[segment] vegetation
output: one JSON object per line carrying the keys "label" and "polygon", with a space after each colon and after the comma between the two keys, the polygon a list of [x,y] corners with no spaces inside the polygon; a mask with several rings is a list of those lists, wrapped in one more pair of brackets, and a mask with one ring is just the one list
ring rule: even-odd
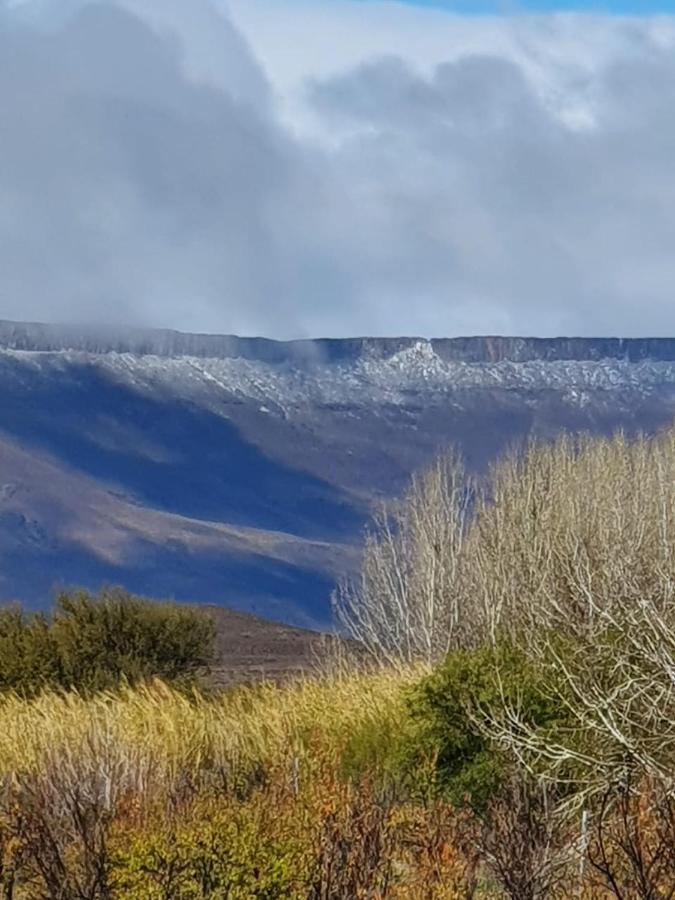
{"label": "vegetation", "polygon": [[466,642],[466,628],[470,618],[460,580],[469,511],[474,498],[475,486],[458,454],[452,452],[437,460],[426,472],[414,477],[402,500],[381,504],[365,537],[361,571],[356,579],[343,581],[334,597],[336,618],[369,653],[377,663],[393,666],[424,660],[429,666],[448,652]]}
{"label": "vegetation", "polygon": [[[414,717],[421,720],[417,752],[434,760],[434,786],[457,802],[463,795],[484,822],[501,823],[499,841],[486,842],[485,851],[503,888],[512,896],[549,896],[583,892],[592,881],[612,897],[675,897],[675,710],[673,706],[675,653],[675,429],[655,437],[629,440],[621,434],[605,440],[565,436],[550,444],[533,444],[499,462],[479,486],[467,480],[461,488],[462,469],[454,456],[414,482],[404,505],[381,515],[366,545],[362,577],[337,593],[336,604],[353,637],[361,638],[374,659],[410,660],[409,626],[446,635],[450,655],[440,641],[431,654],[418,647],[412,655],[438,666],[414,694]],[[398,602],[393,605],[384,573],[396,584]],[[456,523],[445,554],[443,528]],[[578,866],[574,889],[569,881],[573,857]],[[451,477],[438,479],[444,465],[450,467]],[[465,514],[465,497],[471,497],[470,517]],[[352,608],[373,607],[354,616]]]}
{"label": "vegetation", "polygon": [[187,611],[145,605],[119,593],[63,598],[51,620],[7,610],[0,625],[0,769],[0,897],[70,900],[132,898],[307,898],[321,900],[470,898],[663,900],[675,897],[675,430],[653,438],[571,439],[531,446],[499,463],[479,485],[470,478],[452,453],[416,478],[403,501],[382,508],[368,534],[361,577],[342,586],[335,599],[338,615],[369,656],[318,676],[215,693],[179,684],[207,662],[211,630]]}
{"label": "vegetation", "polygon": [[[546,690],[545,672],[517,646],[502,644],[453,652],[426,678],[415,689],[410,698],[410,714],[419,725],[411,748],[423,760],[434,759],[434,788],[457,805],[467,802],[475,809],[482,810],[504,785],[509,776],[509,758],[490,739],[484,712],[506,704],[517,704],[521,715],[531,728],[549,734],[567,723],[564,709],[554,702]],[[417,769],[412,759],[408,764]]]}
{"label": "vegetation", "polygon": [[[408,727],[406,690],[419,676],[377,672],[302,681],[279,687],[263,685],[207,696],[176,691],[159,682],[87,698],[79,695],[44,693],[29,701],[10,695],[0,702],[0,776],[5,784],[0,796],[0,884],[15,897],[326,897],[359,896],[360,882],[374,885],[390,881],[395,858],[412,860],[423,829],[431,826],[415,807],[393,809],[393,764]],[[390,771],[376,784],[369,773]]]}
{"label": "vegetation", "polygon": [[32,695],[45,688],[75,689],[88,692],[117,687],[122,682],[134,684],[155,676],[171,682],[191,679],[211,662],[214,635],[211,620],[197,610],[168,604],[153,603],[136,598],[119,589],[107,589],[95,597],[84,591],[59,596],[52,616],[48,618],[40,613],[27,614],[19,608],[0,609],[0,690]]}

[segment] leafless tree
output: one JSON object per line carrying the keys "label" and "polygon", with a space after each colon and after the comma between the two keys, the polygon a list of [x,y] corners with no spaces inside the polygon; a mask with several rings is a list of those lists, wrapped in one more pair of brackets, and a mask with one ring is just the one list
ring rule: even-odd
{"label": "leafless tree", "polygon": [[567,733],[553,736],[531,728],[514,705],[506,702],[483,713],[491,736],[534,770],[546,765],[552,777],[573,776],[587,796],[602,794],[628,759],[646,776],[671,779],[675,758],[675,429],[656,437],[629,440],[621,434],[607,440],[565,437],[550,445],[532,445],[524,454],[508,458],[496,467],[475,512],[464,548],[463,588],[477,598],[486,634],[519,642],[541,665],[549,692],[566,715]]}
{"label": "leafless tree", "polygon": [[516,638],[538,638],[542,632],[554,629],[585,638],[606,630],[615,609],[649,601],[662,611],[671,608],[675,583],[675,429],[656,438],[631,440],[620,434],[610,439],[565,436],[550,444],[534,443],[523,453],[514,453],[495,465],[478,503],[466,545],[466,588],[480,601],[488,630],[494,635],[507,633]]}
{"label": "leafless tree", "polygon": [[493,799],[484,814],[480,840],[480,846],[490,868],[501,887],[512,900],[548,900],[553,897],[568,897],[567,880],[572,859],[571,846],[565,839],[567,832],[558,810],[555,789],[525,775],[514,775]]}
{"label": "leafless tree", "polygon": [[452,451],[437,459],[425,472],[414,477],[408,491],[401,500],[382,504],[366,536],[361,572],[357,578],[341,584],[334,597],[334,605],[338,620],[350,636],[358,640],[378,662],[396,664],[422,660],[431,664],[464,639],[471,626],[469,611],[464,608],[465,595],[460,586],[461,557],[474,490],[474,485],[457,453]]}
{"label": "leafless tree", "polygon": [[675,895],[675,801],[670,793],[662,791],[662,785],[646,782],[635,786],[629,776],[623,783],[608,788],[598,805],[595,815],[595,825],[588,853],[589,861],[602,886],[609,888],[618,900],[671,900]]}
{"label": "leafless tree", "polygon": [[415,479],[402,501],[384,506],[367,538],[362,571],[357,580],[342,586],[335,599],[340,621],[380,661],[395,663],[421,659],[431,664],[450,649],[486,640],[516,642],[536,661],[542,674],[542,687],[559,706],[567,727],[558,732],[533,728],[510,697],[486,710],[474,711],[485,732],[530,772],[544,773],[552,781],[569,781],[576,804],[589,806],[615,784],[627,762],[643,777],[654,779],[671,792],[675,767],[675,428],[657,436],[630,439],[621,433],[607,439],[565,436],[549,444],[535,443],[497,463],[478,491],[456,455],[451,453]]}

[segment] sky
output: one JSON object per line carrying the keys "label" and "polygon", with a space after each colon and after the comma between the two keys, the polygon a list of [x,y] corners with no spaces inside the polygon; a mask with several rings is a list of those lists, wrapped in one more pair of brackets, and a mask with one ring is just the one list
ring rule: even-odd
{"label": "sky", "polygon": [[[444,10],[473,14],[527,12],[562,12],[576,11],[628,15],[646,15],[652,13],[666,13],[675,11],[675,0],[407,0],[407,5],[421,7],[432,7]],[[361,2],[374,2],[374,0],[361,0]]]}
{"label": "sky", "polygon": [[480,3],[402,3],[391,0],[31,0],[0,0],[0,319],[140,325],[287,338],[316,336],[489,334],[675,336],[675,22],[670,3],[576,4],[573,12],[545,3],[494,3],[496,12],[478,10]]}

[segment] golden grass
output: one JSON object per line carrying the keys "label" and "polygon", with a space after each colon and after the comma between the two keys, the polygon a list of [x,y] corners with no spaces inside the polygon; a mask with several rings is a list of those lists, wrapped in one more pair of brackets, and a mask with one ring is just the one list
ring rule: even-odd
{"label": "golden grass", "polygon": [[11,694],[0,700],[0,777],[43,770],[53,763],[62,768],[70,760],[80,770],[89,761],[92,766],[109,768],[114,779],[145,790],[173,783],[178,778],[216,771],[235,775],[251,766],[293,756],[303,759],[316,744],[338,753],[365,735],[378,734],[381,744],[406,729],[406,690],[421,674],[420,670],[408,670],[353,674],[301,680],[280,686],[268,684],[240,688],[214,695],[186,695],[160,682],[85,699],[76,693],[45,693],[30,701]]}

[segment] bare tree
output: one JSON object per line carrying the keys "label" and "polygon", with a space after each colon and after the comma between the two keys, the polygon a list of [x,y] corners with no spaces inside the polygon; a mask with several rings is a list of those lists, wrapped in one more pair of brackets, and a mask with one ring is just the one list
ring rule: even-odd
{"label": "bare tree", "polygon": [[513,702],[505,699],[475,717],[486,733],[530,771],[545,772],[554,781],[567,780],[575,789],[574,802],[590,805],[622,778],[627,766],[640,778],[655,779],[666,793],[672,793],[675,758],[675,429],[654,437],[630,441],[620,434],[608,440],[563,438],[549,446],[532,445],[524,455],[506,460],[493,471],[489,489],[478,506],[465,546],[464,587],[478,597],[487,633],[518,642],[539,664],[545,690],[559,706],[566,728],[545,732],[532,726]]}
{"label": "bare tree", "polygon": [[548,900],[548,898],[569,896],[567,878],[572,858],[571,845],[565,841],[566,830],[559,814],[555,789],[525,775],[514,775],[491,802],[484,814],[479,844],[489,866],[499,884],[512,900]]}
{"label": "bare tree", "polygon": [[622,433],[610,439],[564,436],[551,444],[531,444],[524,453],[509,456],[494,467],[477,506],[466,544],[466,588],[479,600],[488,632],[527,641],[555,628],[584,639],[605,631],[615,611],[648,601],[662,612],[671,608],[675,589],[675,429],[656,438],[629,440]]}
{"label": "bare tree", "polygon": [[367,537],[362,570],[358,579],[342,586],[335,597],[338,615],[350,634],[359,639],[379,662],[394,663],[422,660],[430,664],[453,648],[490,640],[515,642],[527,652],[542,674],[542,689],[559,705],[566,729],[540,731],[530,724],[510,698],[473,713],[486,733],[528,770],[569,782],[578,805],[594,803],[630,764],[640,776],[654,779],[671,792],[675,767],[675,428],[655,437],[630,439],[621,433],[606,439],[564,436],[549,444],[535,443],[497,463],[478,492],[455,453],[443,458],[418,477],[400,502],[384,506]]}
{"label": "bare tree", "polygon": [[394,664],[422,661],[431,664],[464,639],[471,627],[470,615],[464,605],[465,596],[460,585],[461,554],[475,488],[459,455],[453,451],[437,459],[425,472],[414,477],[402,500],[381,504],[366,535],[360,576],[340,585],[334,596],[334,606],[338,620],[350,636],[358,640],[378,662]]}
{"label": "bare tree", "polygon": [[635,785],[629,776],[623,783],[608,788],[597,807],[593,832],[588,854],[589,861],[602,886],[609,888],[618,900],[671,900],[675,895],[675,800],[671,794],[663,792],[661,785],[647,781]]}

